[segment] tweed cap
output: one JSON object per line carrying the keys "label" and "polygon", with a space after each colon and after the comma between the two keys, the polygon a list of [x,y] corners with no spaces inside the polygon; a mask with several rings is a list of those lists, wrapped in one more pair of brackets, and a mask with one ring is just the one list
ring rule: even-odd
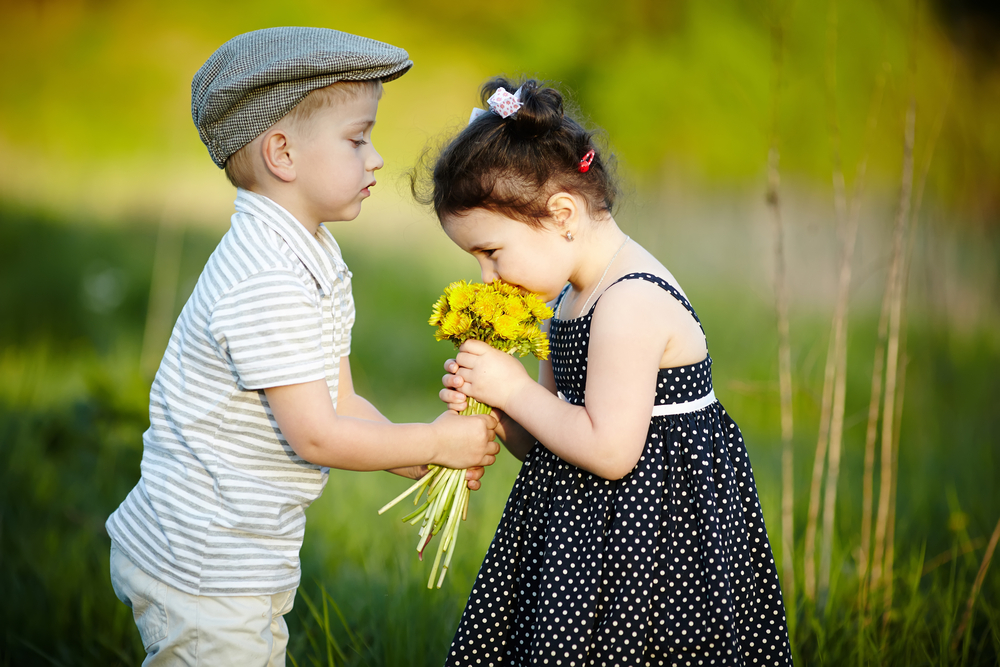
{"label": "tweed cap", "polygon": [[228,157],[247,144],[289,112],[313,90],[341,81],[391,80],[401,76],[413,66],[405,50],[382,42],[330,29],[303,27],[276,27],[241,34],[222,45],[195,74],[192,83],[192,117],[201,137],[215,163],[222,169]]}

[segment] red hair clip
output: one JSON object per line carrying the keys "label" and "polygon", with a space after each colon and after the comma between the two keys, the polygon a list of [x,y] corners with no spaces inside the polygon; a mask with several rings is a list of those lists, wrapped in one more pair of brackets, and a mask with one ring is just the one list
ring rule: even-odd
{"label": "red hair clip", "polygon": [[579,162],[578,169],[579,173],[586,173],[589,169],[592,163],[595,156],[595,151],[592,149],[587,151],[587,152]]}

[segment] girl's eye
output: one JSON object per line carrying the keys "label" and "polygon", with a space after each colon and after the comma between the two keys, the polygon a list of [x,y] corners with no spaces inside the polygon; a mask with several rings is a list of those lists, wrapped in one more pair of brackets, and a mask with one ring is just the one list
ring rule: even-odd
{"label": "girl's eye", "polygon": [[356,140],[352,139],[353,145],[354,143],[355,148],[359,148],[362,146],[367,144],[368,142],[362,139],[358,140]]}
{"label": "girl's eye", "polygon": [[495,249],[485,249],[481,252],[487,257],[492,257],[493,255],[496,251]]}

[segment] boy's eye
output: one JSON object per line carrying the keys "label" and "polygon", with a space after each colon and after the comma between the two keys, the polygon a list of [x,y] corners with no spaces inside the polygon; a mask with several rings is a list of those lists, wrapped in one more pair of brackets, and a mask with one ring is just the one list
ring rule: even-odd
{"label": "boy's eye", "polygon": [[354,144],[355,148],[359,148],[362,146],[367,144],[368,142],[362,139],[351,139],[352,143]]}
{"label": "boy's eye", "polygon": [[493,255],[496,251],[495,249],[484,249],[481,251],[484,256],[488,257],[492,257]]}

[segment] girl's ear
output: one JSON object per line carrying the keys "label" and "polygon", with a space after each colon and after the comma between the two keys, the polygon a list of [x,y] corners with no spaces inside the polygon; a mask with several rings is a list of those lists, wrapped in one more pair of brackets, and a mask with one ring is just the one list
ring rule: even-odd
{"label": "girl's ear", "polygon": [[557,192],[549,197],[547,204],[547,209],[549,213],[549,218],[559,234],[563,234],[567,232],[575,233],[579,222],[580,207],[577,200],[572,194],[565,192]]}
{"label": "girl's ear", "polygon": [[290,182],[295,179],[296,173],[290,150],[290,139],[285,130],[278,128],[273,128],[266,132],[261,141],[261,155],[264,165],[272,177],[284,182]]}

